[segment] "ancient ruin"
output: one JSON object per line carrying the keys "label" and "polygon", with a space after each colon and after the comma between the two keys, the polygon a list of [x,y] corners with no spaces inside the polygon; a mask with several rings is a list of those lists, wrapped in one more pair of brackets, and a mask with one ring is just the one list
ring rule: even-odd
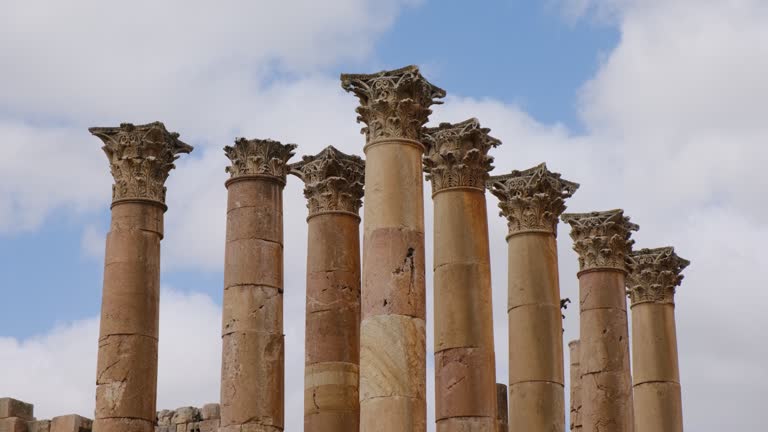
{"label": "ancient ruin", "polygon": [[632,325],[632,350],[635,432],[667,431],[672,432],[683,432],[682,406],[674,309],[675,290],[683,278],[681,271],[689,265],[688,261],[677,256],[671,246],[657,249],[644,249],[632,252],[628,260],[629,271],[627,285],[631,303]]}
{"label": "ancient ruin", "polygon": [[[541,165],[491,177],[494,148],[502,143],[475,119],[426,127],[431,110],[447,93],[427,81],[416,66],[363,75],[342,74],[341,87],[359,98],[358,121],[365,124],[364,159],[330,147],[292,163],[297,146],[268,139],[236,139],[234,145],[225,147],[227,208],[220,222],[226,226],[222,316],[221,391],[219,403],[160,411],[156,408],[160,263],[166,191],[165,182],[178,156],[193,150],[160,122],[89,130],[102,141],[114,177],[111,226],[107,237],[93,420],[73,414],[37,421],[31,404],[8,398],[0,399],[0,432],[282,432],[286,415],[299,415],[296,407],[285,407],[285,373],[285,354],[283,300],[284,287],[284,248],[303,248],[283,241],[283,193],[290,173],[303,182],[308,212],[303,420],[305,432],[426,432],[428,409],[433,409],[438,432],[555,432],[567,429],[588,432],[682,432],[682,408],[673,297],[688,263],[670,248],[632,250],[631,232],[638,229],[621,210],[565,214],[565,202],[580,186]],[[508,257],[507,270],[509,364],[495,363],[487,190],[496,197],[508,227]],[[570,343],[570,410],[566,410],[565,373],[557,233],[559,219],[571,226],[571,237],[579,262],[579,339]],[[431,182],[434,213],[434,322],[427,323],[423,181]],[[430,323],[434,329],[435,400],[428,400],[426,332]],[[508,368],[509,382],[497,385],[498,368]],[[627,295],[631,304],[632,347],[629,342]]]}
{"label": "ancient ruin", "polygon": [[630,238],[632,232],[640,228],[624,216],[622,209],[580,214],[564,214],[561,219],[572,226],[571,236],[574,241],[574,250],[579,254],[580,335],[579,346],[581,378],[581,404],[580,416],[584,432],[599,432],[605,430],[624,432],[632,432],[632,395],[625,283],[627,269],[626,258],[630,253],[633,242]]}
{"label": "ancient ruin", "polygon": [[498,140],[489,136],[490,129],[480,127],[476,118],[457,124],[444,123],[435,128],[424,129],[424,140],[429,150],[423,160],[427,179],[431,180],[434,206],[434,303],[435,407],[437,425],[441,431],[492,430],[497,422],[496,407],[497,391],[496,387],[489,243],[486,208],[485,185],[493,158],[487,155],[490,149],[501,144]]}
{"label": "ancient ruin", "polygon": [[360,220],[358,213],[362,204],[365,165],[361,157],[346,155],[331,146],[314,156],[304,156],[302,161],[292,165],[292,172],[305,182],[304,194],[308,202],[307,282],[306,297],[304,430],[310,432],[359,430],[360,315],[361,311],[360,283],[361,277],[359,228]]}
{"label": "ancient ruin", "polygon": [[509,357],[509,430],[563,431],[565,422],[564,367],[561,309],[556,234],[558,219],[565,209],[564,199],[571,197],[578,188],[578,184],[561,179],[559,174],[550,172],[545,164],[523,171],[514,171],[507,175],[491,177],[487,184],[490,190],[500,201],[501,215],[508,220],[508,301]]}

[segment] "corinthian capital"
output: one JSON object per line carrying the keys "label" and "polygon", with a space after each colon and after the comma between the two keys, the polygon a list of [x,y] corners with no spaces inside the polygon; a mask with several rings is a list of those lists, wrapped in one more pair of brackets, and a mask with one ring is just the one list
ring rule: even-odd
{"label": "corinthian capital", "polygon": [[488,156],[488,150],[501,144],[499,140],[489,135],[490,129],[481,127],[477,119],[473,118],[457,124],[442,123],[437,127],[423,129],[422,139],[428,149],[423,161],[427,180],[431,180],[433,193],[449,188],[460,187],[467,187],[482,190],[488,177],[488,172],[493,169],[493,157]]}
{"label": "corinthian capital", "polygon": [[145,200],[154,201],[164,205],[166,193],[165,183],[171,170],[175,168],[174,161],[183,153],[190,153],[194,148],[180,141],[178,133],[169,132],[161,121],[142,125],[134,125],[130,123],[123,123],[118,127],[89,127],[89,131],[104,142],[103,150],[109,159],[111,172],[115,182],[113,186],[113,203],[122,200]]}
{"label": "corinthian capital", "polygon": [[647,302],[664,303],[673,303],[676,287],[680,285],[683,278],[682,272],[691,262],[676,255],[672,246],[653,249],[644,249],[632,252],[627,259],[627,265],[629,269],[627,280],[628,293],[632,304]]}
{"label": "corinthian capital", "polygon": [[578,188],[579,184],[562,179],[560,174],[549,171],[545,162],[535,167],[522,171],[513,171],[509,174],[490,177],[487,183],[488,188],[499,200],[500,215],[507,218],[510,235],[526,232],[542,232],[556,234],[558,219],[566,209],[565,200],[573,195]]}
{"label": "corinthian capital", "polygon": [[343,212],[357,215],[362,204],[364,185],[364,175],[365,163],[360,157],[343,153],[330,145],[315,156],[303,156],[302,161],[291,165],[291,172],[301,178],[305,182],[304,194],[308,201],[309,216],[327,212]]}
{"label": "corinthian capital", "polygon": [[383,71],[373,74],[341,74],[342,89],[356,94],[361,102],[356,111],[359,115],[357,120],[366,124],[362,131],[367,137],[369,143],[390,138],[398,138],[419,141],[421,128],[428,120],[431,105],[443,103],[434,99],[445,97],[445,91],[429,83],[420,73],[417,66],[408,66],[397,70]]}
{"label": "corinthian capital", "polygon": [[231,179],[246,177],[266,177],[275,179],[285,184],[288,171],[288,161],[294,154],[293,150],[298,146],[294,144],[283,144],[277,141],[269,139],[255,139],[237,138],[233,146],[224,146],[225,155],[231,160],[231,166],[226,167],[226,172],[230,174]]}
{"label": "corinthian capital", "polygon": [[573,248],[579,256],[580,271],[599,269],[614,269],[627,272],[625,260],[629,254],[634,241],[630,239],[632,231],[637,231],[639,226],[630,222],[630,218],[624,216],[623,210],[618,209],[609,211],[578,214],[562,214],[562,220],[572,226],[571,236],[574,242]]}

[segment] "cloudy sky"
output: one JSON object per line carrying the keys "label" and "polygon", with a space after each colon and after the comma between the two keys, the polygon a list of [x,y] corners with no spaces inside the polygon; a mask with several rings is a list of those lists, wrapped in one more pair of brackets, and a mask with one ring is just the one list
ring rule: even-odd
{"label": "cloudy sky", "polygon": [[[163,259],[158,408],[174,408],[219,400],[220,314],[226,198],[223,147],[239,136],[296,142],[299,154],[313,154],[329,144],[351,153],[362,153],[363,138],[355,121],[356,99],[339,89],[340,72],[369,72],[416,63],[431,81],[449,91],[445,104],[436,108],[430,124],[476,117],[505,143],[494,151],[497,175],[543,162],[582,187],[568,203],[570,212],[623,208],[641,228],[634,236],[638,247],[675,246],[679,254],[693,262],[677,295],[677,317],[686,429],[690,431],[760,430],[768,389],[768,343],[765,336],[768,269],[762,250],[768,242],[765,165],[768,161],[768,3],[763,0],[519,0],[476,2],[430,0],[311,0],[203,2],[182,0],[134,1],[129,7],[96,0],[44,1],[0,0],[0,291],[0,394],[34,402],[39,419],[73,412],[92,417],[103,256],[112,182],[99,140],[89,135],[86,127],[162,121],[197,149],[179,161],[169,180]],[[285,190],[286,327],[287,431],[301,431],[306,210],[299,182],[292,178]],[[497,214],[495,198],[489,195],[498,381],[507,381],[505,223]],[[562,296],[577,298],[576,261],[566,227],[559,227]],[[578,316],[574,307],[566,312],[565,341],[578,337]],[[427,268],[431,268],[431,199],[426,195]]]}

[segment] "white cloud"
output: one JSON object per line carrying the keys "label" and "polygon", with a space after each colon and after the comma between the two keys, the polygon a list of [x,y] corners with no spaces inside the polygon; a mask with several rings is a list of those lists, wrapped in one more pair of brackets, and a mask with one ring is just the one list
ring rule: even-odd
{"label": "white cloud", "polygon": [[[56,326],[48,333],[23,340],[6,337],[0,338],[0,380],[3,384],[3,394],[35,404],[35,416],[40,419],[71,413],[76,413],[93,419],[95,385],[96,361],[99,319],[94,317]],[[161,297],[161,315],[159,357],[159,406],[173,408],[192,404],[197,405],[218,400],[221,346],[220,342],[221,308],[205,295],[184,293],[164,288]]]}
{"label": "white cloud", "polygon": [[215,114],[214,105],[229,104],[233,96],[253,89],[258,78],[275,69],[298,74],[335,64],[340,60],[360,61],[368,55],[377,36],[389,27],[403,6],[417,4],[419,0],[337,0],[319,3],[311,0],[293,0],[278,2],[231,1],[213,5],[209,2],[174,0],[159,3],[147,0],[136,1],[122,8],[94,0],[28,2],[15,0],[0,4],[0,47],[4,60],[0,81],[16,83],[5,89],[2,106],[11,107],[17,113],[43,114],[66,119],[124,118],[137,112],[152,117],[181,109],[186,112]]}

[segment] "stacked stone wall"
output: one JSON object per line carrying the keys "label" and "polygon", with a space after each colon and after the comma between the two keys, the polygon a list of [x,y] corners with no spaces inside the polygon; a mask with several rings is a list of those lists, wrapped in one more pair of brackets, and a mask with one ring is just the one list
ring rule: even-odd
{"label": "stacked stone wall", "polygon": [[12,398],[6,397],[0,399],[0,432],[91,432],[93,420],[79,415],[73,414],[54,417],[51,419],[43,419],[39,420],[34,417],[34,405]]}
{"label": "stacked stone wall", "polygon": [[205,405],[201,408],[191,407],[183,407],[172,410],[162,410],[157,413],[157,423],[155,428],[155,432],[216,432],[220,425],[220,408],[219,404],[214,403]]}

